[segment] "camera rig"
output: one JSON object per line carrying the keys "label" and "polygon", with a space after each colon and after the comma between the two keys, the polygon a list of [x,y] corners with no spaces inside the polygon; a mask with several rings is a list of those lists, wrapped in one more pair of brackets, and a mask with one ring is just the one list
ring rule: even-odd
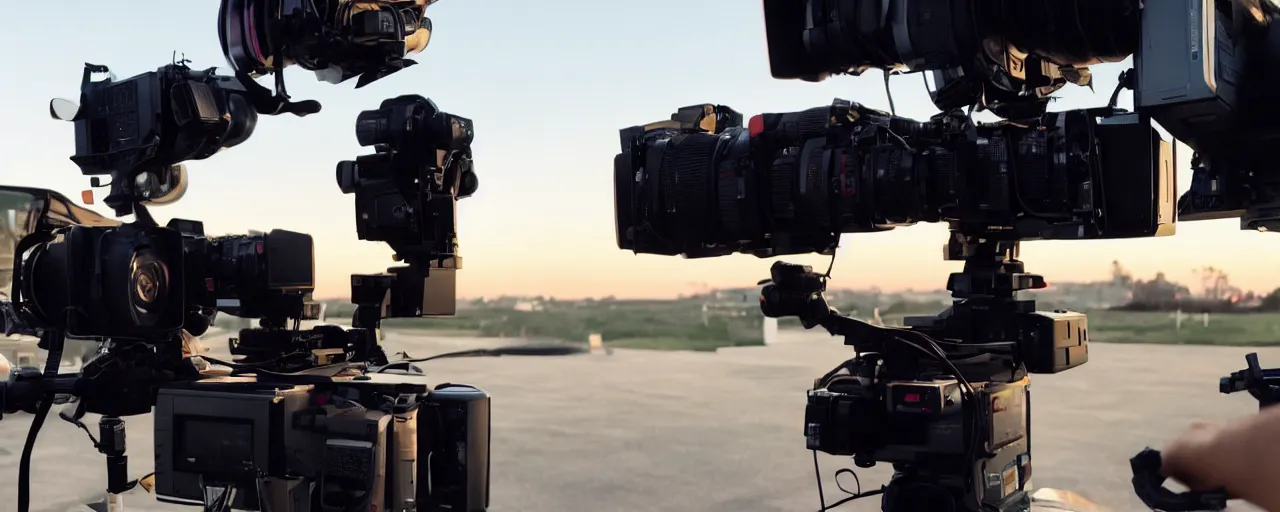
{"label": "camera rig", "polygon": [[[178,60],[154,71],[117,81],[107,66],[85,63],[79,104],[58,98],[50,102],[50,113],[54,118],[75,123],[76,152],[71,158],[85,175],[93,176],[93,186],[110,186],[110,192],[103,201],[119,216],[138,213],[145,220],[146,210],[134,211],[134,205],[144,202],[163,204],[177,200],[185,190],[185,178],[172,168],[184,161],[206,159],[221,149],[240,145],[252,135],[259,114],[274,115],[285,113],[304,116],[320,111],[320,104],[314,101],[292,102],[276,96],[244,73],[229,76],[215,74],[215,68],[194,71],[186,60]],[[97,179],[98,175],[110,175],[111,181],[104,185]],[[108,75],[105,80],[94,81],[95,75]]]}
{"label": "camera rig", "polygon": [[[377,152],[337,166],[341,190],[355,195],[359,239],[389,243],[404,264],[383,274],[351,276],[351,301],[358,307],[350,329],[329,324],[300,330],[300,321],[316,318],[312,237],[278,229],[265,234],[206,236],[199,221],[172,219],[162,228],[146,207],[178,201],[188,187],[183,161],[204,158],[248,139],[260,114],[317,112],[316,102],[293,103],[264,89],[243,73],[227,78],[177,62],[126,80],[91,80],[108,69],[86,64],[80,104],[58,99],[50,103],[51,116],[76,123],[76,163],[87,176],[109,175],[111,191],[104,202],[119,216],[134,215],[129,223],[103,218],[52,191],[3,186],[0,192],[25,199],[20,233],[13,233],[11,289],[0,309],[6,333],[36,334],[49,354],[47,369],[21,368],[0,389],[1,412],[26,411],[36,414],[22,458],[18,509],[25,512],[30,505],[29,466],[35,437],[54,402],[76,402],[59,416],[88,430],[80,421],[87,412],[102,415],[94,445],[107,456],[109,502],[136,484],[126,476],[125,416],[156,412],[156,490],[163,500],[202,504],[209,510],[269,508],[273,510],[484,510],[488,505],[489,397],[483,390],[457,383],[428,387],[413,359],[390,362],[378,341],[382,318],[451,315],[455,312],[453,272],[459,269],[455,201],[477,190],[469,145],[475,133],[470,120],[442,112],[430,100],[417,96],[395,97],[356,119],[357,139]],[[187,351],[190,338],[203,334],[218,312],[259,319],[259,327],[241,330],[232,347],[234,363]],[[101,349],[76,375],[57,373],[65,338],[98,340]],[[444,356],[565,353],[522,346],[522,350],[471,351]],[[226,449],[202,450],[202,442]],[[192,355],[216,366],[195,364]]]}
{"label": "camera rig", "polygon": [[358,77],[357,89],[417,63],[408,57],[423,51],[430,41],[433,25],[425,10],[438,0],[221,0],[218,19],[219,41],[226,60],[233,69],[248,76],[275,75],[276,97],[288,100],[283,71],[294,64],[314,72],[317,79],[336,84]]}
{"label": "camera rig", "polygon": [[[461,267],[456,226],[456,200],[470,196],[479,188],[469,148],[475,134],[471,120],[441,111],[431,100],[414,94],[385,100],[378,109],[361,112],[356,121],[356,138],[362,146],[374,146],[375,153],[338,163],[335,176],[343,193],[354,195],[357,235],[361,240],[387,242],[395,251],[394,259],[404,263],[381,274],[351,275],[350,302],[356,306],[351,328],[320,326],[306,330],[286,329],[284,323],[264,324],[265,329],[245,329],[233,341],[231,350],[240,363],[280,372],[345,361],[384,365],[389,362],[378,340],[381,319],[450,316],[456,313],[456,273]],[[296,354],[289,359],[281,354]]]}
{"label": "camera rig", "polygon": [[[816,380],[804,414],[807,447],[815,452],[852,456],[857,466],[867,468],[883,461],[894,465],[895,475],[885,488],[849,496],[831,507],[853,499],[883,494],[883,510],[1022,511],[1030,507],[1030,414],[1029,373],[1058,373],[1088,362],[1088,328],[1086,315],[1063,310],[1036,312],[1034,300],[1019,299],[1017,292],[1045,287],[1043,277],[1025,272],[1017,256],[1018,241],[954,231],[948,245],[948,259],[965,261],[963,271],[951,275],[947,283],[954,305],[935,317],[907,318],[905,328],[878,327],[838,313],[823,298],[827,278],[810,267],[778,262],[771,267],[771,279],[762,281],[761,310],[767,317],[797,316],[805,328],[822,327],[856,349],[857,355]],[[822,510],[829,509],[823,496]]]}
{"label": "camera rig", "polygon": [[[1019,241],[1147,237],[1173,235],[1174,221],[1240,217],[1242,229],[1275,230],[1280,193],[1273,149],[1280,106],[1274,99],[1274,84],[1280,81],[1280,5],[1260,0],[1138,2],[1131,0],[1077,0],[1049,3],[886,0],[764,0],[764,15],[770,67],[774,78],[819,81],[836,74],[891,73],[929,72],[931,101],[942,112],[926,122],[910,120],[888,113],[839,100],[827,107],[744,118],[723,104],[683,107],[668,120],[625,128],[614,164],[617,244],[624,251],[700,258],[742,253],[763,257],[805,253],[834,254],[841,234],[879,232],[920,222],[948,222],[953,233],[948,256],[964,255],[965,271],[951,276],[952,307],[936,318],[908,319],[905,329],[882,329],[839,316],[820,297],[825,278],[804,267],[776,263],[760,303],[766,316],[798,316],[808,328],[820,325],[859,348],[860,355],[817,381],[806,413],[809,448],[853,456],[859,465],[892,461],[898,474],[883,492],[885,510],[1024,510],[1028,504],[1022,468],[1028,463],[1026,373],[1061,371],[1087,360],[1087,321],[1071,312],[1036,313],[1013,293],[1038,286],[1043,280],[1023,272],[1013,255]],[[1051,96],[1067,84],[1092,85],[1089,66],[1128,58],[1134,57],[1105,108],[1049,113]],[[1152,451],[1134,459],[1135,487],[1144,501],[1184,507],[1221,501],[1214,493],[1174,496],[1151,477]],[[1191,189],[1176,199],[1173,146],[1151,129],[1156,124],[1193,149]],[[1134,90],[1134,112],[1115,109],[1122,89]],[[1007,121],[975,124],[969,114],[986,110]]]}

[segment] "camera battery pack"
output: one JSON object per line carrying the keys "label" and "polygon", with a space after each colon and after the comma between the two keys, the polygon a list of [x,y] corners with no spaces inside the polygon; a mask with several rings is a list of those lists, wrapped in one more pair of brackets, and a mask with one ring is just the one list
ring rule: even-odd
{"label": "camera battery pack", "polygon": [[447,510],[463,512],[481,512],[487,510],[489,504],[490,420],[490,397],[485,391],[469,386],[457,384],[444,384],[433,390],[418,412],[418,498],[427,500],[427,510]]}
{"label": "camera battery pack", "polygon": [[1026,340],[1020,345],[1027,372],[1038,374],[1057,373],[1083,364],[1088,361],[1088,324],[1086,314],[1062,310],[1056,310],[1051,312],[1039,311],[1027,316],[1030,325],[1024,326],[1031,331]]}

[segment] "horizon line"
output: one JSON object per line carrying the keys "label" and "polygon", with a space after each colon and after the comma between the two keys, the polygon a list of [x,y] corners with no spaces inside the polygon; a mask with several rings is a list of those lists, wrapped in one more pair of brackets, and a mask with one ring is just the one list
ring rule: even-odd
{"label": "horizon line", "polygon": [[[611,294],[606,295],[578,296],[573,297],[549,295],[509,295],[456,297],[457,302],[470,302],[478,299],[491,300],[506,298],[524,299],[541,297],[549,299],[569,301],[584,300],[602,300],[606,299],[621,300],[673,300],[698,296],[719,292],[745,290],[761,287],[757,285],[719,288],[713,288],[702,292],[692,293],[680,293],[661,297],[655,296],[623,296]],[[944,287],[925,289],[907,287],[886,289],[874,287],[838,287],[828,288],[827,291],[867,292],[877,292],[886,294],[901,293],[926,293],[949,292]],[[1057,284],[1051,283],[1046,283],[1046,287],[1040,290],[1052,289],[1062,285],[1099,285],[1111,283],[1111,280],[1096,280],[1092,281],[1058,281]],[[319,301],[330,302],[334,301],[349,302],[349,297],[331,296],[333,297],[313,297],[312,301]],[[1240,289],[1244,293],[1251,293],[1264,296],[1272,292],[1247,289]],[[1188,285],[1170,281],[1175,284],[1184,286]],[[1033,292],[1037,290],[1024,290],[1028,292]]]}

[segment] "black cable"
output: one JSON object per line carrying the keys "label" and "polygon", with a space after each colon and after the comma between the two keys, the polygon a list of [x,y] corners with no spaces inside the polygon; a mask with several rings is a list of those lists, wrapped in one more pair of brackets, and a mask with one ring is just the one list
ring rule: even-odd
{"label": "black cable", "polygon": [[896,116],[896,109],[895,104],[891,90],[890,82],[891,72],[887,67],[884,71],[884,81],[886,92],[886,94],[890,108],[890,113]]}
{"label": "black cable", "polygon": [[26,438],[21,456],[19,469],[18,512],[29,512],[30,500],[30,473],[31,457],[37,436],[52,405],[52,395],[42,400],[39,404]]}
{"label": "black cable", "polygon": [[498,357],[506,355],[541,356],[573,355],[587,351],[580,346],[565,344],[530,344],[528,345],[518,345],[488,349],[472,349],[438,354],[422,358],[410,358],[407,353],[401,353],[407,358],[391,362],[390,364],[419,363],[438,359],[462,357]]}
{"label": "black cable", "polygon": [[[886,491],[884,487],[864,493],[861,490],[860,481],[855,472],[847,468],[843,468],[835,473],[835,480],[837,488],[849,495],[828,506],[825,501],[825,495],[822,482],[817,450],[811,450],[813,456],[815,475],[820,501],[820,508],[818,512],[825,512],[857,499],[883,494]],[[845,473],[852,474],[857,484],[858,492],[850,492],[842,486],[839,480],[839,476]]]}
{"label": "black cable", "polygon": [[820,512],[823,512],[834,509],[849,502],[859,499],[883,494],[885,492],[885,488],[865,492],[861,494],[848,496],[837,501]]}
{"label": "black cable", "polygon": [[[857,476],[856,472],[848,468],[842,468],[835,473],[835,481],[839,489],[847,494],[852,495],[861,494],[861,489],[860,480]],[[840,482],[839,477],[842,474],[850,474],[855,480],[857,487],[857,492],[851,492],[844,488]]]}
{"label": "black cable", "polygon": [[[962,412],[976,422],[976,392],[972,386],[945,354],[935,339],[922,332],[914,331],[904,331],[917,335],[930,344],[939,356],[939,360],[943,362],[954,374],[957,380],[962,386]],[[972,460],[977,449],[978,439],[978,431],[975,427],[971,432],[969,441],[966,446],[966,461]],[[974,498],[977,506],[980,510],[986,508],[975,493]],[[965,476],[966,483],[971,485],[975,484],[970,476]]]}
{"label": "black cable", "polygon": [[825,512],[828,508],[825,501],[825,496],[822,482],[817,449],[811,450],[813,458],[815,473],[815,478],[816,478],[820,501],[820,507],[819,512]]}
{"label": "black cable", "polygon": [[79,418],[83,417],[86,407],[86,403],[82,399],[77,405],[73,413],[69,414],[65,408],[60,411],[59,416],[62,419],[78,427],[85,432],[91,441],[95,449],[99,448],[99,441],[87,427]]}
{"label": "black cable", "polygon": [[[30,471],[31,459],[37,437],[50,410],[55,399],[55,393],[46,393],[38,405],[26,438],[20,459],[18,508],[18,512],[28,512],[30,504]],[[44,374],[44,378],[57,378],[65,340],[64,333],[56,330],[42,332],[42,341],[47,338],[47,348]]]}

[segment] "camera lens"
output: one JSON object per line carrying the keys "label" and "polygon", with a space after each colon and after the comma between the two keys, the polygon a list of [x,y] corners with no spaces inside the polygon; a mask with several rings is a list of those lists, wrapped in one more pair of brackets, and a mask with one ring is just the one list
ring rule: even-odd
{"label": "camera lens", "polygon": [[232,94],[227,97],[230,117],[230,123],[221,141],[221,148],[230,148],[240,144],[246,140],[253,134],[258,116],[256,111],[244,96],[237,94]]}
{"label": "camera lens", "polygon": [[391,120],[393,106],[382,109],[363,111],[357,116],[356,127],[356,136],[359,144],[366,147],[381,144],[388,144],[392,142],[392,133]]}
{"label": "camera lens", "polygon": [[[859,107],[855,116],[838,102],[836,108],[757,116],[749,129],[733,128],[717,134],[663,128],[644,131],[640,127],[623,130],[623,152],[615,157],[615,216],[618,248],[646,254],[677,255],[694,258],[743,253],[764,257],[802,253],[826,253],[833,249],[842,233],[878,232],[922,222],[946,221],[999,235],[1017,234],[1021,238],[1096,238],[1107,226],[1091,216],[1099,199],[1090,185],[1103,172],[1089,156],[1096,144],[1089,115],[1051,114],[1037,127],[964,124],[944,114],[924,124]],[[825,126],[822,120],[839,118],[842,107],[850,120]]]}
{"label": "camera lens", "polygon": [[1138,50],[1140,30],[1140,2],[1133,0],[1079,0],[1059,2],[1009,2],[989,0],[966,0],[951,2],[904,0],[765,0],[766,26],[771,65],[775,78],[822,79],[829,73],[860,71],[870,68],[889,69],[902,66],[914,71],[937,70],[959,66],[985,49],[984,44],[994,41],[1002,53],[1010,45],[1061,64],[1089,65],[1093,63],[1118,61]]}
{"label": "camera lens", "polygon": [[636,145],[633,153],[624,153],[615,158],[615,218],[619,247],[641,253],[666,254],[687,254],[691,257],[714,256],[733,252],[723,245],[750,235],[755,226],[752,191],[755,167],[750,165],[750,136],[744,128],[729,128],[718,134],[668,132]]}
{"label": "camera lens", "polygon": [[169,302],[168,297],[170,290],[169,270],[165,262],[157,257],[154,251],[148,248],[143,248],[134,253],[130,266],[130,303],[135,324],[141,327],[152,327],[165,313],[164,309]]}
{"label": "camera lens", "polygon": [[314,289],[314,250],[312,236],[281,230],[274,230],[265,235],[232,235],[210,238],[206,268],[207,277],[212,280],[212,291],[218,310],[247,319],[300,313],[294,309],[302,306],[301,297]]}
{"label": "camera lens", "polygon": [[224,55],[234,70],[241,72],[252,73],[266,71],[265,59],[263,52],[266,48],[265,43],[265,31],[268,25],[265,15],[269,10],[263,7],[263,2],[254,3],[255,8],[250,8],[248,0],[223,0],[220,5],[218,24],[219,39]]}

